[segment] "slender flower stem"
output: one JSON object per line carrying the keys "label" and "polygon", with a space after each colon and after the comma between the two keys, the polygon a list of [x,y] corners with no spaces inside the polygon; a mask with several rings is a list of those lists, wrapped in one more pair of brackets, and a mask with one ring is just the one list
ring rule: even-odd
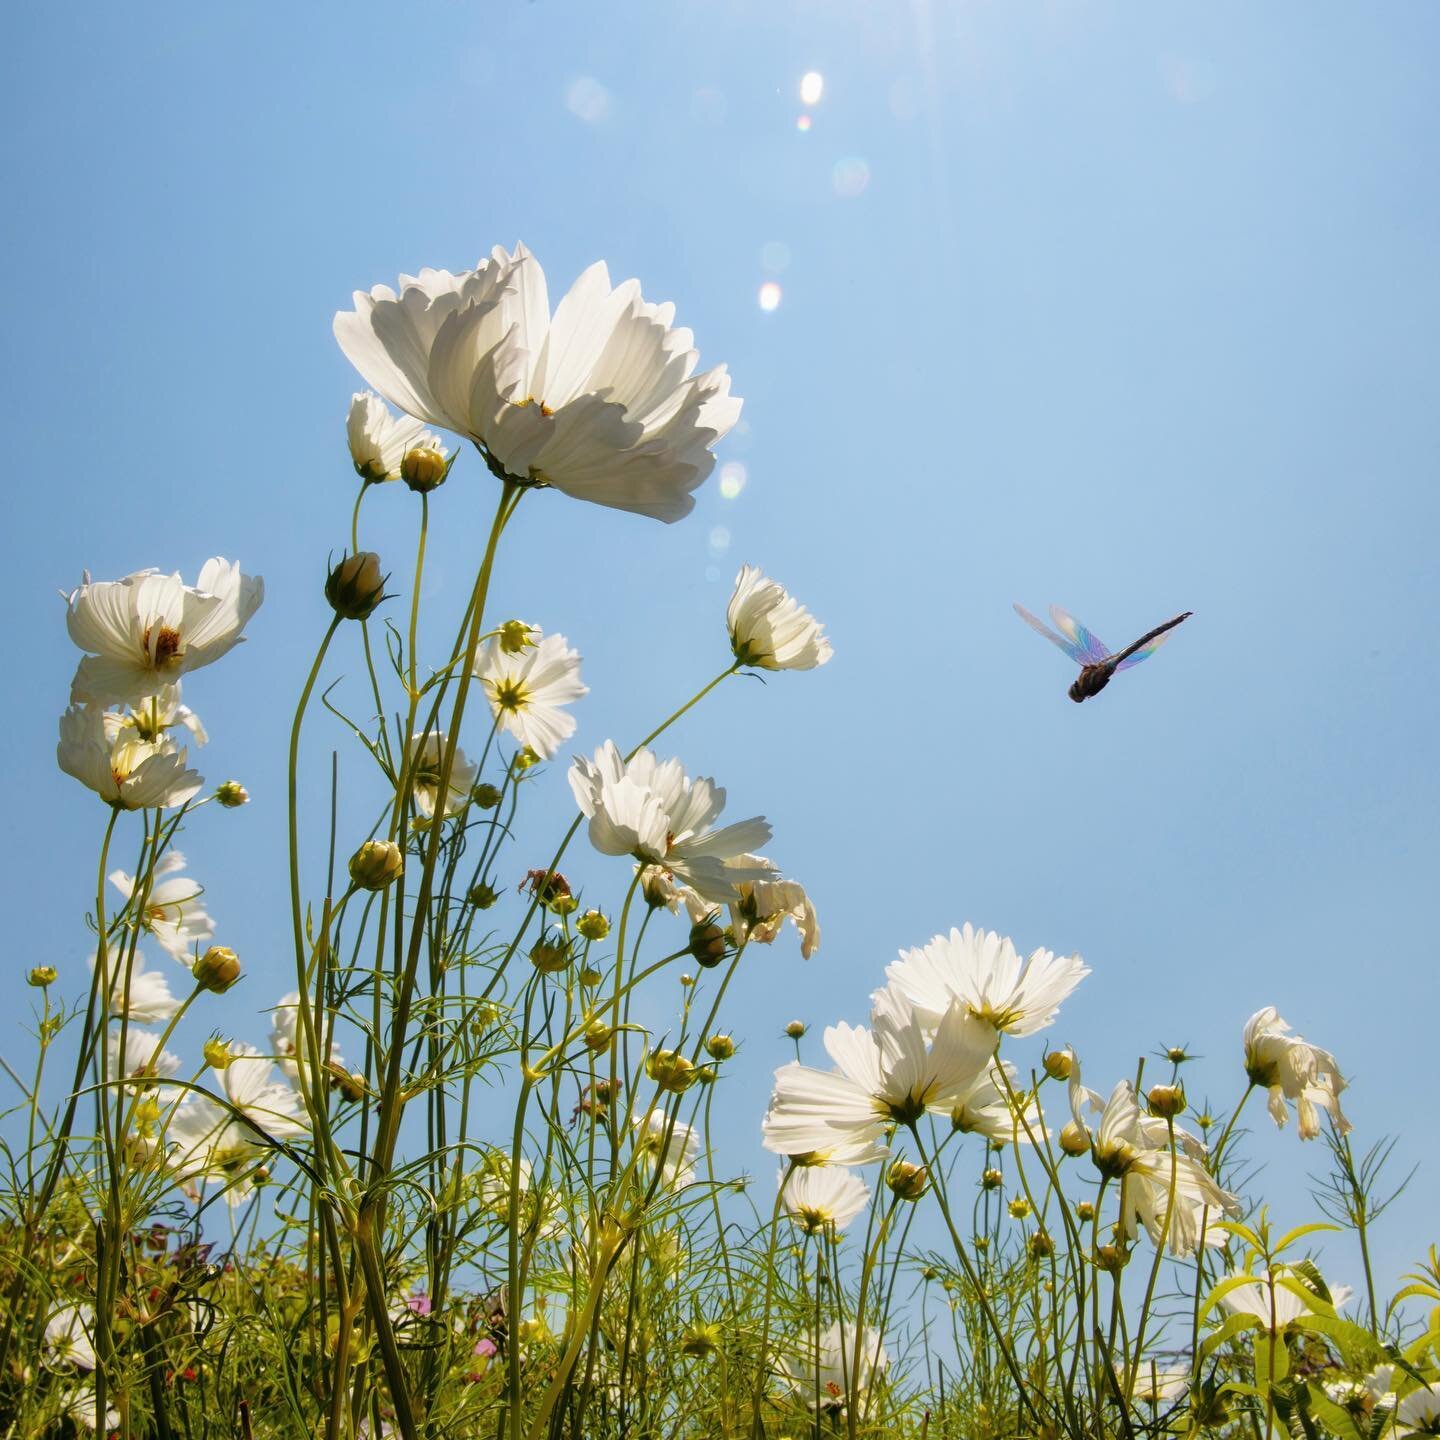
{"label": "slender flower stem", "polygon": [[755,1440],[763,1440],[764,1426],[761,1411],[770,1375],[769,1347],[770,1327],[775,1269],[775,1255],[779,1222],[785,1191],[796,1167],[795,1162],[790,1161],[778,1188],[769,1227],[770,1231],[764,1270],[765,1279],[762,1323],[758,1361],[759,1372],[756,1379],[752,1403],[752,1435]]}
{"label": "slender flower stem", "polygon": [[893,1194],[881,1219],[874,1242],[868,1250],[862,1269],[857,1299],[853,1357],[848,1378],[847,1397],[847,1420],[849,1440],[858,1440],[860,1381],[865,1342],[865,1315],[869,1286],[876,1262],[886,1239],[888,1228],[901,1198],[897,1194]]}

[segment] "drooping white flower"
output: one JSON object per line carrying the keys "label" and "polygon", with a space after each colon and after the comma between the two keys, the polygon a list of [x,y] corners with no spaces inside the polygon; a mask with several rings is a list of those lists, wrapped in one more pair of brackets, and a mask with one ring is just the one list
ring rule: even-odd
{"label": "drooping white flower", "polygon": [[[155,878],[142,913],[131,917],[153,935],[158,942],[174,959],[191,966],[201,948],[207,946],[215,932],[213,921],[202,905],[203,887],[193,878],[181,874],[186,864],[183,854],[172,850],[164,855],[154,868]],[[135,892],[135,877],[117,869],[107,878],[126,900],[131,900]]]}
{"label": "drooping white flower", "polygon": [[1398,1402],[1394,1416],[1397,1440],[1413,1435],[1424,1436],[1440,1435],[1440,1385],[1427,1385],[1413,1391]]}
{"label": "drooping white flower", "polygon": [[[1047,1133],[1038,1101],[1020,1085],[1015,1067],[1009,1061],[992,1061],[988,1068],[954,1099],[950,1111],[951,1127],[962,1133],[978,1133],[999,1144],[1010,1143],[1024,1144],[1039,1142]],[[1013,1092],[1020,1108],[1013,1104],[1010,1097]]]}
{"label": "drooping white flower", "polygon": [[1278,1128],[1284,1128],[1288,1117],[1286,1101],[1296,1104],[1301,1139],[1313,1139],[1319,1134],[1319,1111],[1328,1111],[1339,1134],[1344,1135],[1351,1127],[1340,1109],[1339,1094],[1348,1086],[1333,1055],[1295,1035],[1273,1006],[1266,1006],[1251,1016],[1244,1029],[1244,1054],[1246,1073],[1252,1084],[1268,1089],[1268,1109]]}
{"label": "drooping white flower", "polygon": [[[1314,1313],[1323,1303],[1304,1282],[1291,1276],[1286,1266],[1282,1264],[1275,1270],[1265,1269],[1249,1280],[1226,1290],[1220,1301],[1232,1314],[1243,1314],[1255,1317],[1267,1331],[1277,1335],[1303,1316]],[[1336,1286],[1330,1291],[1333,1308],[1338,1308],[1351,1293],[1349,1287]]]}
{"label": "drooping white flower", "polygon": [[791,920],[800,936],[802,958],[809,959],[820,945],[820,928],[815,908],[803,886],[797,882],[778,878],[743,882],[737,885],[738,900],[730,905],[731,920],[737,937],[744,937],[749,943],[770,944],[777,938],[786,920]]}
{"label": "drooping white flower", "polygon": [[865,1208],[871,1197],[870,1187],[853,1170],[835,1165],[818,1165],[795,1168],[789,1173],[789,1182],[785,1183],[786,1170],[780,1170],[779,1179],[784,1186],[783,1206],[806,1234],[841,1230]]}
{"label": "drooping white flower", "polygon": [[662,1181],[673,1188],[683,1188],[694,1180],[695,1162],[699,1154],[699,1139],[692,1127],[671,1118],[664,1110],[652,1109],[647,1117],[636,1117],[633,1123],[636,1144],[645,1167],[652,1172],[659,1165]]}
{"label": "drooping white flower", "polygon": [[210,1179],[239,1182],[226,1192],[231,1203],[237,1203],[250,1188],[253,1169],[269,1152],[266,1136],[281,1140],[305,1134],[309,1124],[298,1095],[291,1087],[273,1080],[273,1063],[249,1045],[233,1045],[231,1061],[223,1071],[212,1071],[214,1086],[225,1095],[233,1111],[204,1095],[194,1095],[177,1110],[168,1127],[167,1138],[173,1148],[171,1163],[182,1182]]}
{"label": "drooping white flower", "polygon": [[924,947],[901,952],[900,959],[887,967],[886,978],[905,993],[929,1025],[934,1024],[952,1001],[957,1000],[999,1032],[1025,1037],[1053,1023],[1061,1003],[1089,971],[1078,956],[1061,957],[1039,948],[1023,964],[1011,940],[991,932],[976,931],[968,922],[963,929],[935,937]]}
{"label": "drooping white flower", "polygon": [[733,653],[740,664],[770,670],[808,670],[823,664],[833,656],[832,648],[819,622],[776,582],[765,577],[757,568],[745,564],[739,572],[727,611],[727,621]]}
{"label": "drooping white flower", "polygon": [[[1091,1132],[1080,1117],[1080,1107],[1076,1105],[1076,1121],[1091,1137],[1093,1162],[1102,1175],[1120,1180],[1121,1230],[1127,1240],[1136,1236],[1142,1224],[1154,1244],[1164,1243],[1175,1256],[1188,1256],[1200,1246],[1222,1246],[1228,1237],[1217,1226],[1222,1218],[1243,1213],[1238,1198],[1222,1189],[1195,1158],[1177,1142],[1174,1152],[1168,1147],[1168,1134],[1157,1137],[1153,1127],[1146,1124],[1131,1081],[1118,1082],[1105,1104],[1097,1129]],[[1173,1214],[1168,1213],[1173,1188]]]}
{"label": "drooping white flower", "polygon": [[93,1341],[94,1315],[90,1306],[69,1305],[56,1310],[47,1321],[44,1336],[44,1352],[46,1363],[55,1368],[69,1367],[92,1372],[97,1364]]}
{"label": "drooping white flower", "polygon": [[[111,973],[110,1014],[117,1018],[125,1018],[133,1024],[149,1025],[166,1023],[175,1015],[181,1002],[171,994],[164,972],[145,969],[144,957],[137,950],[132,960],[127,983],[125,950],[118,946],[109,951],[108,962]],[[93,951],[88,960],[92,973],[97,961],[97,956]]]}
{"label": "drooping white flower", "polygon": [[1137,1369],[1132,1397],[1138,1403],[1159,1407],[1178,1400],[1189,1387],[1191,1372],[1187,1366],[1163,1366],[1153,1359],[1141,1360]]}
{"label": "drooping white flower", "polygon": [[[795,1340],[792,1351],[781,1359],[782,1375],[791,1393],[810,1408],[828,1412],[843,1411],[853,1390],[861,1398],[888,1368],[888,1359],[879,1334],[868,1327],[857,1337],[854,1326],[835,1322],[818,1337],[818,1347],[814,1336]],[[855,1363],[857,1340],[860,1356],[858,1368]]]}
{"label": "drooping white flower", "polygon": [[367,391],[353,395],[347,418],[347,441],[356,473],[368,483],[380,483],[398,480],[401,476],[401,465],[406,453],[414,449],[434,450],[445,458],[446,448],[440,438],[427,432],[423,423],[409,416],[394,417],[379,396]]}
{"label": "drooping white flower", "polygon": [[892,1125],[914,1123],[928,1108],[944,1113],[987,1068],[995,1043],[995,1031],[957,1004],[947,1011],[933,1033],[924,1028],[918,1015],[892,987],[875,994],[871,1028],[841,1023],[826,1029],[823,1044],[837,1068],[824,1071],[793,1062],[779,1068],[763,1129],[763,1144],[771,1152],[812,1163],[863,1164],[887,1154],[886,1131]]}
{"label": "drooping white flower", "polygon": [[202,788],[204,778],[187,767],[187,751],[175,749],[168,741],[149,743],[122,734],[113,743],[106,738],[103,710],[97,704],[73,705],[60,717],[57,762],[62,771],[76,778],[111,805],[127,809],[170,808],[185,804]]}
{"label": "drooping white flower", "polygon": [[564,708],[589,692],[580,679],[580,657],[560,634],[550,634],[512,654],[497,636],[486,641],[477,653],[474,673],[481,682],[493,713],[501,728],[545,759],[550,759],[576,729],[576,719]]}
{"label": "drooping white flower", "polygon": [[[441,731],[430,731],[423,734],[412,735],[406,746],[406,766],[411,775],[414,811],[417,824],[428,823],[434,818],[437,808],[447,736]],[[477,774],[477,766],[467,758],[463,748],[456,745],[444,810],[445,817],[457,813],[467,802]]]}
{"label": "drooping white flower", "polygon": [[91,582],[88,577],[68,598],[67,624],[72,640],[88,655],[81,661],[72,684],[71,701],[104,704],[133,703],[160,691],[184,674],[216,661],[241,641],[243,628],[264,598],[263,579],[242,575],[239,566],[216,556],[204,563],[196,587],[185,586],[178,574],[163,575],[153,570],[138,572],[115,582]]}
{"label": "drooping white flower", "polygon": [[520,244],[512,255],[499,246],[472,271],[457,274],[429,269],[401,278],[399,295],[383,285],[354,295],[355,309],[336,315],[333,329],[341,348],[365,379],[389,401],[418,420],[472,439],[494,471],[528,485],[552,486],[573,497],[673,522],[694,508],[692,494],[713,468],[712,445],[733,426],[741,410],[723,366],[698,374],[690,331],[672,327],[674,306],[645,303],[633,279],[613,288],[603,262],[585,270],[551,316],[544,274],[534,256]]}
{"label": "drooping white flower", "polygon": [[725,791],[707,777],[689,778],[677,758],[661,762],[646,748],[639,749],[627,763],[611,740],[595,752],[593,762],[576,756],[569,773],[570,786],[582,813],[588,817],[590,842],[603,854],[626,855],[667,870],[707,901],[725,905],[735,898],[738,884],[771,878],[774,868],[751,853],[771,838],[770,825],[760,816],[717,829],[713,828],[725,802]]}
{"label": "drooping white flower", "polygon": [[156,694],[138,701],[125,711],[106,711],[104,718],[105,733],[112,743],[125,736],[125,732],[133,732],[129,737],[152,743],[165,739],[167,730],[185,728],[198,746],[207,743],[208,735],[198,715],[180,700],[181,688],[179,682],[163,686]]}
{"label": "drooping white flower", "polygon": [[[270,1037],[271,1048],[282,1070],[293,1084],[299,1084],[299,1064],[304,1052],[304,1035],[299,1019],[299,991],[290,991],[273,1007]],[[343,1059],[332,1038],[328,1052],[328,1059],[332,1064],[343,1065]],[[326,1023],[326,1016],[315,1012],[312,1004],[312,1021],[318,1028]]]}
{"label": "drooping white flower", "polygon": [[161,1048],[161,1036],[132,1025],[126,1025],[122,1041],[121,1027],[118,1023],[109,1030],[107,1041],[110,1073],[113,1077],[145,1080],[168,1079],[178,1074],[181,1068],[181,1060],[170,1051]]}

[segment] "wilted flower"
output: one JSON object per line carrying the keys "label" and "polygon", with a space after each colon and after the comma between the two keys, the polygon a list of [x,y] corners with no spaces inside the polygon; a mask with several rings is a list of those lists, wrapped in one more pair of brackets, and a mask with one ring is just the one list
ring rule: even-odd
{"label": "wilted flower", "polygon": [[499,635],[486,640],[477,654],[473,672],[481,682],[493,714],[501,728],[545,759],[551,758],[576,729],[576,719],[564,708],[589,692],[580,679],[580,657],[560,634],[551,634],[517,651],[507,648]]}
{"label": "wilted flower", "polygon": [[[171,849],[154,867],[152,883],[143,909],[133,917],[174,959],[191,966],[199,949],[214,936],[214,923],[201,902],[204,887],[190,876],[181,875],[186,863],[184,855]],[[117,869],[108,876],[109,881],[128,902],[135,896],[136,878]]]}
{"label": "wilted flower", "polygon": [[886,977],[906,994],[926,1024],[934,1026],[953,1000],[961,1003],[974,1015],[1001,1033],[1028,1036],[1054,1022],[1060,1004],[1089,971],[1078,956],[1060,957],[1039,948],[1023,964],[1011,940],[994,933],[974,930],[968,923],[963,928],[935,938],[922,948],[901,952],[901,958],[887,967]]}
{"label": "wilted flower", "polygon": [[[844,1411],[851,1391],[862,1398],[889,1363],[878,1333],[867,1327],[857,1335],[854,1326],[835,1322],[819,1336],[818,1347],[813,1338],[796,1340],[794,1352],[781,1358],[782,1377],[793,1395],[812,1409],[830,1412]],[[859,1365],[854,1364],[858,1348]]]}
{"label": "wilted flower", "polygon": [[1245,1069],[1250,1082],[1269,1091],[1269,1111],[1277,1126],[1283,1128],[1288,1118],[1286,1101],[1296,1104],[1301,1139],[1313,1139],[1319,1134],[1319,1110],[1327,1111],[1341,1136],[1352,1128],[1340,1109],[1339,1096],[1347,1085],[1332,1054],[1296,1036],[1274,1007],[1268,1005],[1251,1016],[1244,1029]]}
{"label": "wilted flower", "polygon": [[746,565],[740,570],[727,611],[727,622],[733,651],[739,664],[772,670],[808,670],[829,661],[833,652],[820,623],[777,583],[766,578],[757,568]]}
{"label": "wilted flower", "polygon": [[187,803],[203,786],[202,776],[187,767],[187,751],[174,749],[168,741],[152,743],[126,737],[110,742],[106,737],[103,713],[98,705],[71,706],[60,718],[57,757],[59,767],[97,793],[106,803],[126,809],[170,808]]}
{"label": "wilted flower", "polygon": [[[775,878],[737,883],[738,902],[732,902],[730,908],[733,930],[750,943],[769,944],[776,939],[787,919],[793,923],[800,937],[802,958],[807,959],[820,947],[820,929],[815,908],[803,886],[794,881]],[[757,863],[765,863],[762,857],[753,857]]]}
{"label": "wilted flower", "polygon": [[[417,822],[430,822],[436,813],[447,737],[443,732],[430,731],[423,734],[412,735],[406,746],[406,770],[411,776],[412,792]],[[478,769],[466,756],[464,750],[456,745],[444,811],[444,815],[453,815],[465,806]]]}
{"label": "wilted flower", "polygon": [[238,566],[218,557],[206,561],[195,587],[184,586],[178,573],[166,576],[148,569],[114,582],[91,582],[89,576],[68,598],[67,626],[72,640],[88,655],[79,664],[71,689],[71,701],[104,705],[139,701],[173,683],[182,675],[215,661],[240,642],[245,624],[264,599],[263,580],[243,575]]}
{"label": "wilted flower", "polygon": [[368,391],[353,395],[347,419],[347,441],[357,474],[369,484],[398,480],[401,476],[401,466],[407,452],[416,448],[439,451],[443,462],[444,444],[439,438],[428,433],[422,423],[408,416],[394,417],[379,396]]}
{"label": "wilted flower", "polygon": [[724,366],[696,375],[690,332],[671,328],[673,306],[645,303],[634,280],[613,289],[603,262],[586,269],[551,317],[543,270],[522,244],[511,254],[498,247],[472,271],[456,274],[428,269],[400,279],[400,295],[381,285],[354,296],[355,310],[337,314],[333,328],[340,347],[364,377],[393,404],[423,422],[466,436],[478,445],[493,472],[531,486],[552,486],[574,497],[673,522],[694,508],[692,495],[715,463],[710,448],[737,420],[741,402],[731,396]]}
{"label": "wilted flower", "polygon": [[703,900],[726,904],[735,897],[738,883],[769,878],[773,872],[769,864],[750,854],[771,837],[770,826],[758,817],[718,829],[712,828],[724,805],[725,791],[708,778],[688,778],[678,760],[658,761],[648,749],[641,748],[626,762],[612,741],[607,741],[590,761],[576,756],[569,773],[570,786],[582,813],[588,817],[591,843],[603,854],[633,856],[645,864],[659,865],[693,888]]}

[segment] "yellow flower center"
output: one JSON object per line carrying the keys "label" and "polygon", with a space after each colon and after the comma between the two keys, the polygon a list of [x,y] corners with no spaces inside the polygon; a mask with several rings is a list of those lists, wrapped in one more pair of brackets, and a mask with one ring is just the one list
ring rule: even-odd
{"label": "yellow flower center", "polygon": [[496,706],[502,710],[517,713],[528,705],[530,699],[529,692],[520,681],[512,678],[507,678],[494,682],[491,693]]}

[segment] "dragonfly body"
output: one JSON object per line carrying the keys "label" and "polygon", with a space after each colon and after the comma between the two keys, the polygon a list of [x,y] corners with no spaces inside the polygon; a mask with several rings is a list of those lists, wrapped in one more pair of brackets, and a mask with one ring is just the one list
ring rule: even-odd
{"label": "dragonfly body", "polygon": [[1052,605],[1048,608],[1057,630],[1052,629],[1018,604],[1013,607],[1023,620],[1083,667],[1067,693],[1077,704],[1097,694],[1108,685],[1114,675],[1148,658],[1168,639],[1170,632],[1193,613],[1187,611],[1156,627],[1118,653],[1113,653],[1093,634],[1060,607]]}

